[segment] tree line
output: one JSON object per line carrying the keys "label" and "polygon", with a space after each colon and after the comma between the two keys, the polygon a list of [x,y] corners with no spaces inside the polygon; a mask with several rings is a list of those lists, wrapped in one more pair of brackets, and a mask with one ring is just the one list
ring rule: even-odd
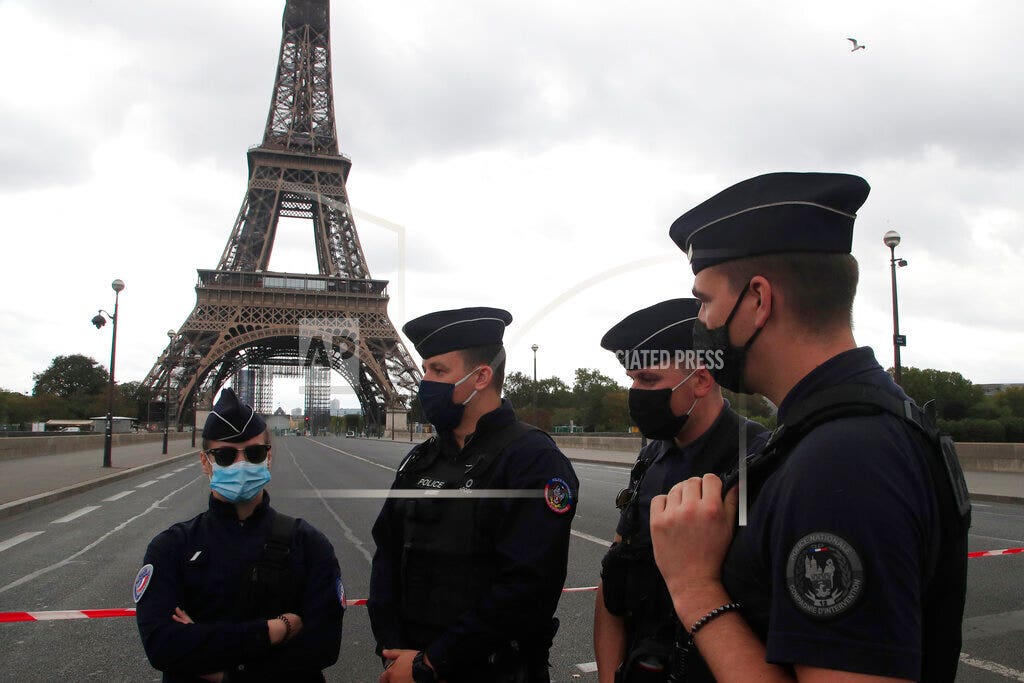
{"label": "tree line", "polygon": [[[512,372],[506,377],[504,394],[512,403],[521,419],[548,431],[571,425],[585,432],[624,433],[630,430],[627,387],[596,369],[577,368],[571,386],[556,376],[535,380],[523,372]],[[960,442],[1024,442],[1024,387],[1011,387],[990,395],[957,372],[908,367],[901,370],[901,384],[907,394],[923,407],[930,402],[941,428]],[[85,419],[107,414],[108,370],[89,356],[73,354],[55,357],[48,368],[33,375],[34,385],[31,395],[0,389],[0,424],[8,429],[25,429],[29,423],[55,419]],[[114,414],[145,420],[154,416],[148,415],[150,397],[141,388],[141,382],[130,381],[115,385]],[[761,396],[739,396],[723,390],[733,408],[772,429],[775,425],[774,407]],[[360,416],[346,416],[331,423],[331,430],[358,431],[364,426]],[[414,400],[410,420],[423,421]]]}
{"label": "tree line", "polygon": [[[48,368],[33,375],[34,386],[30,396],[0,388],[0,426],[8,430],[27,430],[30,423],[56,419],[85,419],[106,415],[108,406],[109,376],[108,370],[92,358],[79,354],[55,356]],[[113,415],[137,418],[145,417],[149,397],[141,389],[141,382],[115,383]]]}

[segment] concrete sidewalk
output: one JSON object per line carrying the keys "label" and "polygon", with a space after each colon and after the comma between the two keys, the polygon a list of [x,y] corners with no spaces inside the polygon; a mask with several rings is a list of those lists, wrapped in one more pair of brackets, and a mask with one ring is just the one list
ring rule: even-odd
{"label": "concrete sidewalk", "polygon": [[127,446],[115,446],[112,452],[112,468],[102,468],[103,448],[60,454],[29,456],[0,461],[0,518],[34,507],[178,460],[195,456],[198,449],[191,447],[190,434],[172,434],[167,455],[161,453],[162,443],[158,441]]}

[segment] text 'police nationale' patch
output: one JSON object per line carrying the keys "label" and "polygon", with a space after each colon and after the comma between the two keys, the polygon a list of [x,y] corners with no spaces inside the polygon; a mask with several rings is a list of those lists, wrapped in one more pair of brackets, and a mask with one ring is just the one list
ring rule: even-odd
{"label": "text 'police nationale' patch", "polygon": [[133,583],[133,599],[134,603],[138,603],[141,598],[150,584],[154,569],[151,564],[145,564],[139,571]]}
{"label": "text 'police nationale' patch", "polygon": [[549,508],[556,513],[562,514],[570,510],[572,505],[572,491],[567,482],[560,478],[554,477],[547,482],[544,491],[544,498]]}
{"label": "text 'police nationale' patch", "polygon": [[798,540],[789,554],[786,569],[786,580],[789,594],[795,606],[810,617],[825,619],[839,616],[851,610],[864,591],[864,574],[862,560],[852,545],[836,534],[825,532],[814,532]]}

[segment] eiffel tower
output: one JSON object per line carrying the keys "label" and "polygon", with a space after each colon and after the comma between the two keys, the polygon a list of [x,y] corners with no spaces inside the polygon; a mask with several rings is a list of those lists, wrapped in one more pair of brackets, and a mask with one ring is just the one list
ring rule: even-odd
{"label": "eiffel tower", "polygon": [[[271,412],[273,376],[305,375],[305,411],[313,429],[326,428],[329,418],[331,369],[339,373],[354,390],[370,428],[404,428],[406,397],[413,392],[421,376],[388,316],[388,281],[372,279],[358,238],[345,186],[352,162],[339,152],[332,85],[329,30],[329,0],[287,0],[282,21],[283,34],[274,88],[262,144],[248,150],[249,187],[216,270],[198,270],[197,305],[178,331],[168,331],[169,343],[142,384],[152,398],[165,401],[169,419],[178,422],[202,400],[205,405],[228,380],[263,415]],[[312,219],[319,274],[268,272],[277,226],[281,216]]]}

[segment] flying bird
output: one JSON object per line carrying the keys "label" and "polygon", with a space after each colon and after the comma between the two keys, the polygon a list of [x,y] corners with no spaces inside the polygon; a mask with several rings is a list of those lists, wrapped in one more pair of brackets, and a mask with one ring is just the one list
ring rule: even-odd
{"label": "flying bird", "polygon": [[861,49],[866,49],[866,45],[857,43],[859,42],[854,38],[847,38],[853,45],[851,51],[855,51]]}

